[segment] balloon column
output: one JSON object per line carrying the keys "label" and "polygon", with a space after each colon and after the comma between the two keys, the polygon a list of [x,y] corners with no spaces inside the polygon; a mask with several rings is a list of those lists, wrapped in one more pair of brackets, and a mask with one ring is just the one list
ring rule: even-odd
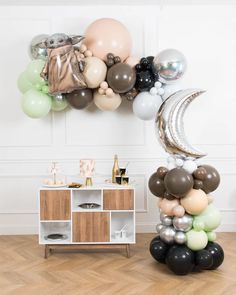
{"label": "balloon column", "polygon": [[160,167],[153,173],[149,179],[149,188],[152,194],[159,198],[158,205],[160,212],[160,223],[156,225],[157,236],[150,242],[150,253],[158,262],[165,263],[176,275],[185,275],[192,271],[200,271],[206,269],[211,270],[215,269],[221,265],[224,259],[224,254],[223,250],[219,244],[215,242],[217,234],[213,231],[220,225],[221,219],[221,215],[218,209],[212,204],[213,200],[211,193],[216,190],[220,182],[220,176],[217,170],[213,167],[209,165],[199,165],[197,159],[205,155],[204,153],[198,151],[189,145],[185,137],[183,125],[183,114],[190,102],[202,92],[201,90],[191,89],[177,92],[169,97],[161,106],[156,119],[156,128],[159,139],[165,150],[172,154],[167,160],[167,167]]}
{"label": "balloon column", "polygon": [[173,49],[168,49],[161,52],[155,57],[151,56],[140,58],[131,55],[132,41],[127,28],[117,20],[109,18],[103,18],[95,21],[89,25],[85,31],[84,36],[59,33],[51,35],[41,34],[34,37],[31,42],[29,52],[32,60],[23,73],[19,76],[18,87],[22,94],[22,108],[26,115],[33,118],[40,118],[46,116],[51,110],[56,112],[65,110],[68,105],[77,110],[85,109],[93,102],[101,111],[113,111],[117,109],[125,98],[132,103],[134,115],[143,120],[150,120],[154,118],[164,98],[171,93],[171,88],[167,85],[174,83],[184,74],[186,67],[186,60],[182,53]]}

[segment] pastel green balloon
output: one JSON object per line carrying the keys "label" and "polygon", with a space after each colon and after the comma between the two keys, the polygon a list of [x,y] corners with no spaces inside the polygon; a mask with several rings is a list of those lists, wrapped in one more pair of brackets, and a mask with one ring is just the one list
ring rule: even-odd
{"label": "pastel green balloon", "polygon": [[195,218],[193,222],[193,226],[194,230],[199,231],[203,230],[205,225],[203,220]]}
{"label": "pastel green balloon", "polygon": [[28,66],[27,65],[26,73],[27,77],[32,84],[36,84],[45,85],[46,83],[46,82],[40,75],[44,66],[45,62],[43,60],[39,59],[35,60],[32,60]]}
{"label": "pastel green balloon", "polygon": [[198,251],[204,249],[206,246],[208,242],[208,238],[206,233],[202,230],[203,231],[196,231],[193,229],[186,233],[187,242],[186,243],[188,248],[189,248],[194,251]]}
{"label": "pastel green balloon", "polygon": [[214,232],[207,232],[208,241],[210,242],[214,242],[216,239],[216,233]]}
{"label": "pastel green balloon", "polygon": [[25,114],[32,118],[40,118],[46,116],[49,112],[51,108],[52,102],[52,101],[51,97],[41,92],[34,89],[30,89],[23,95],[21,104],[23,110]]}
{"label": "pastel green balloon", "polygon": [[18,78],[17,83],[18,88],[20,92],[24,93],[31,89],[32,87],[33,89],[33,87],[32,83],[28,80],[26,72],[22,72]]}
{"label": "pastel green balloon", "polygon": [[57,111],[55,112],[61,111],[67,108],[68,104],[66,100],[65,99],[61,100],[55,100],[53,97],[52,99],[52,105],[51,107],[52,111]]}
{"label": "pastel green balloon", "polygon": [[49,89],[48,85],[43,85],[41,89],[42,89],[42,92],[48,94],[49,90]]}
{"label": "pastel green balloon", "polygon": [[221,214],[219,210],[212,204],[209,204],[203,212],[199,215],[194,218],[194,221],[203,222],[204,224],[204,230],[207,231],[211,231],[215,229],[220,225],[221,221]]}

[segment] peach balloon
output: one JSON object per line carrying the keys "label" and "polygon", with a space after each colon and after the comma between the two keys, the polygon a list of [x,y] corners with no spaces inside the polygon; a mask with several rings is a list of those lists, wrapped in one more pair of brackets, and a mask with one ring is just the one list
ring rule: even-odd
{"label": "peach balloon", "polygon": [[112,52],[115,56],[119,56],[123,62],[129,56],[131,51],[132,43],[131,37],[126,27],[120,22],[114,19],[108,18],[103,18],[95,21],[88,26],[85,32],[85,39],[83,42],[87,47],[88,49],[92,51],[93,55],[107,61],[107,54]]}
{"label": "peach balloon", "polygon": [[159,208],[160,208],[162,212],[169,216],[174,216],[173,209],[177,206],[179,205],[179,201],[178,199],[170,200],[164,198],[160,204],[159,203]]}
{"label": "peach balloon", "polygon": [[113,111],[117,109],[120,105],[122,101],[122,100],[119,94],[115,94],[114,92],[114,96],[110,97],[104,94],[104,95],[99,94],[98,91],[95,91],[94,94],[94,102],[97,107],[101,110],[104,111]]}
{"label": "peach balloon", "polygon": [[193,215],[197,215],[201,213],[208,205],[208,200],[207,196],[204,191],[201,190],[191,189],[189,193],[183,198],[180,201],[181,204],[189,214]]}
{"label": "peach balloon", "polygon": [[140,58],[134,56],[130,56],[125,60],[124,64],[125,63],[131,66],[131,67],[135,67],[135,65],[136,65],[140,62]]}
{"label": "peach balloon", "polygon": [[106,76],[107,68],[105,64],[102,60],[98,58],[93,56],[94,57],[88,57],[84,59],[85,63],[85,67],[83,72],[88,88],[95,88],[99,87],[100,83],[104,81]]}
{"label": "peach balloon", "polygon": [[185,213],[185,210],[183,206],[179,205],[173,208],[173,212],[174,216],[179,217],[183,217]]}

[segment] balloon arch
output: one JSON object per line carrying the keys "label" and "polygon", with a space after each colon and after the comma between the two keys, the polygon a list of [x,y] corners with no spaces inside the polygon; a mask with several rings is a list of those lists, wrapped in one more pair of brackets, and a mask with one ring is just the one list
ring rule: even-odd
{"label": "balloon arch", "polygon": [[182,53],[174,49],[165,49],[155,56],[151,56],[139,58],[131,55],[132,43],[131,37],[126,27],[117,20],[106,18],[97,20],[87,27],[84,36],[59,33],[50,36],[44,34],[35,36],[30,43],[30,55],[32,59],[26,69],[18,78],[18,87],[23,95],[21,105],[24,113],[31,118],[40,118],[46,116],[50,111],[57,112],[63,111],[69,106],[78,110],[86,109],[92,102],[102,111],[114,111],[119,107],[123,99],[129,100],[132,104],[134,115],[143,120],[151,120],[156,117],[156,126],[158,137],[162,145],[171,156],[167,160],[167,167],[161,166],[151,176],[149,180],[149,188],[153,195],[161,199],[158,203],[161,222],[156,227],[158,235],[150,242],[150,253],[158,262],[165,263],[175,274],[184,275],[194,270],[215,269],[223,263],[224,255],[223,249],[215,242],[216,236],[214,230],[219,226],[221,219],[219,210],[212,204],[213,198],[209,193],[213,192],[219,185],[220,177],[216,169],[208,165],[199,164],[197,160],[205,155],[189,145],[184,136],[183,116],[186,109],[193,99],[204,91],[196,89],[191,89],[176,91],[179,87],[173,86],[183,75],[186,69],[186,59]]}

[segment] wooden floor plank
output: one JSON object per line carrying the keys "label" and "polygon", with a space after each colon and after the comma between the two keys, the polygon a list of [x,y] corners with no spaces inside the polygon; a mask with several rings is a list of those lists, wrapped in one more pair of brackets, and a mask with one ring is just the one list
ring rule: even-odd
{"label": "wooden floor plank", "polygon": [[137,244],[131,246],[131,257],[127,260],[125,250],[104,250],[100,249],[96,251],[88,250],[56,251],[46,261],[43,257],[44,247],[38,245],[37,236],[0,236],[0,295],[99,295],[170,295],[236,295],[236,233],[222,233],[218,235],[218,241],[224,249],[225,253],[225,260],[222,266],[217,270],[191,274],[183,277],[172,274],[165,265],[156,263],[150,255],[148,250],[150,241],[154,235],[152,234],[137,234]]}

